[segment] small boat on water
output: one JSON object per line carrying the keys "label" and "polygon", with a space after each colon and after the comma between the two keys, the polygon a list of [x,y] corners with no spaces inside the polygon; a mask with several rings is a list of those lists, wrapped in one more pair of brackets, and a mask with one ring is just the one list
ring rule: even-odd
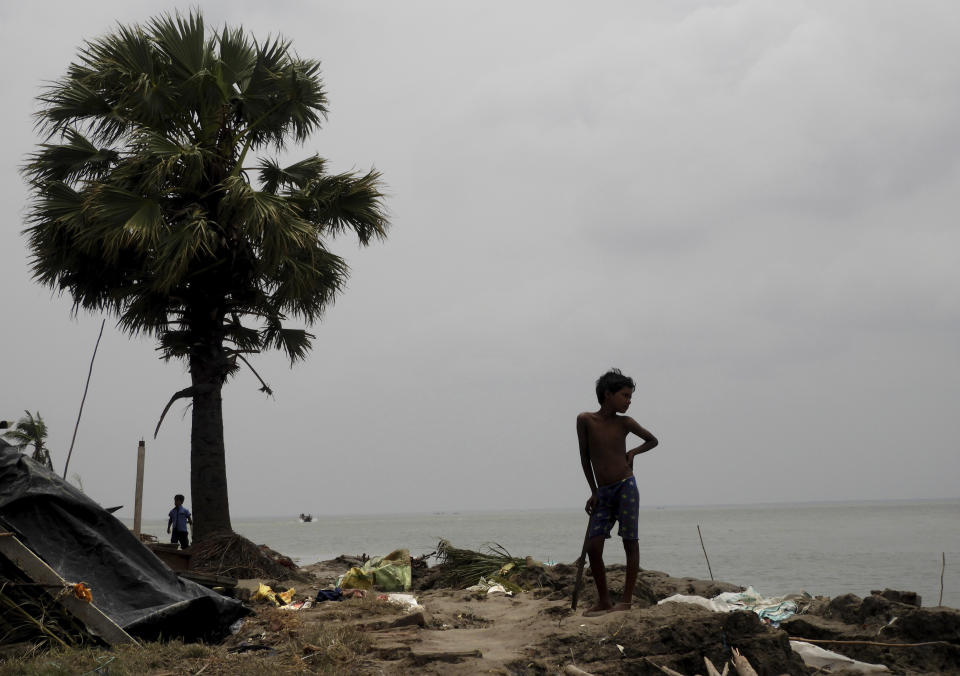
{"label": "small boat on water", "polygon": [[302,522],[307,523],[312,522],[313,518],[311,514],[307,513],[308,514],[301,513],[299,516],[299,520]]}

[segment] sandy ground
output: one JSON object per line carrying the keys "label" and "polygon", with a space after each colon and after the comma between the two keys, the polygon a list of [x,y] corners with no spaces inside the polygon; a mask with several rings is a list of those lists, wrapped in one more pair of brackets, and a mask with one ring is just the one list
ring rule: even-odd
{"label": "sandy ground", "polygon": [[[570,603],[575,567],[562,565],[543,569],[526,591],[513,596],[437,588],[413,590],[424,610],[404,613],[372,595],[360,603],[325,602],[296,613],[301,623],[354,625],[370,639],[362,659],[350,666],[350,672],[361,674],[558,674],[571,664],[590,674],[662,674],[658,666],[666,666],[684,674],[705,673],[704,655],[721,669],[737,647],[761,674],[856,673],[810,669],[790,648],[789,639],[801,636],[822,641],[856,641],[822,645],[862,661],[884,664],[895,674],[960,674],[960,611],[944,608],[920,608],[902,603],[897,595],[812,600],[805,612],[775,628],[762,623],[753,612],[715,613],[695,606],[673,603],[657,605],[656,601],[676,593],[713,596],[722,591],[739,590],[734,585],[671,576],[654,571],[642,571],[632,610],[585,618],[582,613],[596,598],[588,567],[578,612],[571,614]],[[329,587],[351,562],[343,557],[301,568],[302,582],[273,583],[279,587],[294,586],[298,599],[315,597],[317,589]],[[269,640],[269,629],[254,616],[230,642],[237,644]],[[623,583],[623,568],[611,567],[609,577],[611,590],[618,595]],[[414,587],[432,586],[428,575],[414,580]],[[253,589],[260,580],[246,580],[240,586]]]}

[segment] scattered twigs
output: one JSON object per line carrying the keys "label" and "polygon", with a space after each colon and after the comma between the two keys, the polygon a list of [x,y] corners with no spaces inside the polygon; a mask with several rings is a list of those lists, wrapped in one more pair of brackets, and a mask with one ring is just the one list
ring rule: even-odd
{"label": "scattered twigs", "polygon": [[940,581],[940,594],[938,602],[938,606],[942,606],[943,593],[944,587],[945,556],[945,552],[942,552],[942,563]]}
{"label": "scattered twigs", "polygon": [[93,365],[105,325],[105,318],[101,324],[100,331],[98,336],[90,363],[86,382],[71,442],[66,460],[63,474],[63,478],[66,479],[68,466],[71,458],[78,429],[92,374]]}
{"label": "scattered twigs", "polygon": [[910,647],[945,646],[957,647],[957,644],[944,641],[937,641],[913,643],[899,643],[879,642],[863,640],[812,639],[791,636],[789,640],[814,644],[837,645],[861,645],[879,647],[899,647],[897,648]]}
{"label": "scattered twigs", "polygon": [[698,535],[700,539],[701,546],[706,560],[711,581],[714,581],[714,579],[708,556],[705,548],[699,524],[697,524]]}

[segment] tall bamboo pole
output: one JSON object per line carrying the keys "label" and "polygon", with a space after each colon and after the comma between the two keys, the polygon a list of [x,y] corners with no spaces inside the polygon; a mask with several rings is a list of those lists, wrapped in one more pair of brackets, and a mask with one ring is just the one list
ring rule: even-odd
{"label": "tall bamboo pole", "polygon": [[938,602],[938,606],[942,606],[942,602],[944,585],[945,558],[945,552],[942,552],[942,563],[940,581],[940,596]]}
{"label": "tall bamboo pole", "polygon": [[698,534],[703,552],[704,553],[710,576],[711,581],[715,580],[714,579],[708,556],[705,548],[699,524],[697,526]]}
{"label": "tall bamboo pole", "polygon": [[67,471],[72,454],[82,413],[90,382],[94,362],[103,332],[105,324],[105,319],[103,319],[90,363],[84,391],[79,410],[78,415],[65,464],[62,478],[67,479]]}
{"label": "tall bamboo pole", "polygon": [[139,537],[141,533],[142,501],[145,457],[145,441],[141,439],[138,445],[137,456],[137,467],[135,493],[134,518],[134,533]]}

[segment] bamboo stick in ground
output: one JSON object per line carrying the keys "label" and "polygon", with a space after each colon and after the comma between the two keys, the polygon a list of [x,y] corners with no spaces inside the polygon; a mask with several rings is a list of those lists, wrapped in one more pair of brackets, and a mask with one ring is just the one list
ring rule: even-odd
{"label": "bamboo stick in ground", "polygon": [[704,545],[702,536],[699,524],[697,524],[698,535],[700,539],[702,549],[704,553],[710,576],[711,581],[714,581],[714,579],[708,556]]}
{"label": "bamboo stick in ground", "polygon": [[80,405],[78,415],[65,464],[63,473],[63,477],[66,481],[67,476],[67,472],[79,425],[92,374],[94,362],[103,333],[105,324],[105,319],[103,319],[90,363],[86,383]]}
{"label": "bamboo stick in ground", "polygon": [[585,562],[587,555],[588,539],[590,527],[590,519],[588,519],[587,529],[585,531],[580,558],[577,561],[577,569],[571,603],[571,611],[576,611],[579,597],[580,589],[582,582]]}
{"label": "bamboo stick in ground", "polygon": [[944,585],[945,556],[945,552],[942,552],[942,564],[940,580],[940,594],[938,602],[938,606],[942,606],[942,602]]}

